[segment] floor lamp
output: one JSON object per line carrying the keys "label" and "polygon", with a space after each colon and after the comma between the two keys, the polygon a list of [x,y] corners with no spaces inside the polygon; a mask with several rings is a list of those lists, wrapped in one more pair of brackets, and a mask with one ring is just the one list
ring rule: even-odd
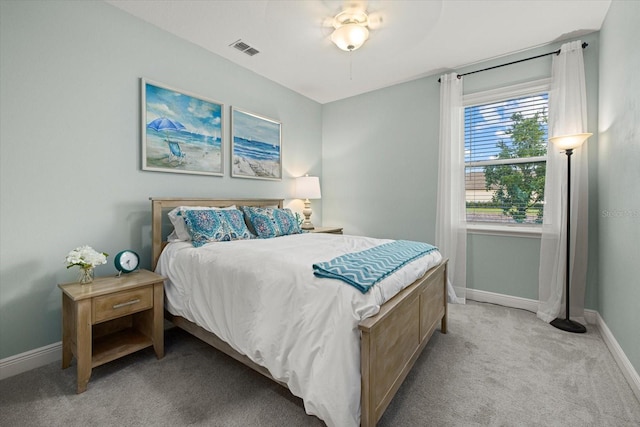
{"label": "floor lamp", "polygon": [[580,323],[570,320],[570,231],[571,209],[571,158],[574,149],[582,145],[592,134],[590,133],[582,133],[580,134],[566,135],[549,138],[550,141],[567,155],[567,207],[566,230],[566,268],[565,291],[565,301],[566,305],[565,318],[555,318],[550,324],[557,328],[569,332],[578,333],[582,333],[586,332],[586,327]]}

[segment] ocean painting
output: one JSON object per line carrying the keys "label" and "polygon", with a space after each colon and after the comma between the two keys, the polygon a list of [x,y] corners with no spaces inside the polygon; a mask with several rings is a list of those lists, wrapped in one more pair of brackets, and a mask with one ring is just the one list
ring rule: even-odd
{"label": "ocean painting", "polygon": [[217,102],[182,92],[142,78],[142,170],[223,176],[223,146],[222,141],[223,105]]}
{"label": "ocean painting", "polygon": [[232,177],[277,180],[282,179],[281,126],[280,122],[232,107]]}

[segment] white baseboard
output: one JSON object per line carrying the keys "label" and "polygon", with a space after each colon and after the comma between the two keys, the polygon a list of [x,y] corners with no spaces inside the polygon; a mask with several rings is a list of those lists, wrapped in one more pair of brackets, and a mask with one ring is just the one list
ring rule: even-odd
{"label": "white baseboard", "polygon": [[466,299],[473,300],[479,302],[485,302],[515,308],[522,309],[536,313],[538,309],[538,301],[525,298],[518,297],[501,294],[485,291],[467,288],[466,291]]}
{"label": "white baseboard", "polygon": [[[600,315],[597,311],[584,309],[584,317],[587,323],[596,325],[600,331],[604,341],[634,393],[640,402],[640,377]],[[466,299],[496,304],[514,308],[522,309],[536,313],[538,309],[538,301],[534,300],[467,288],[466,291]]]}
{"label": "white baseboard", "polygon": [[617,363],[620,367],[624,375],[636,396],[640,402],[640,377],[636,371],[620,346],[602,318],[598,312],[597,314],[597,324],[600,330],[602,336],[606,344]]}
{"label": "white baseboard", "polygon": [[61,359],[62,351],[62,343],[58,342],[0,360],[0,380],[37,368],[43,366]]}
{"label": "white baseboard", "polygon": [[[501,294],[480,290],[466,288],[466,298],[472,300],[479,302],[484,302],[496,304],[514,308],[523,309],[537,314],[539,301],[535,300]],[[589,324],[597,325],[597,311],[585,309],[584,312],[584,320]],[[579,317],[577,320],[581,320]]]}

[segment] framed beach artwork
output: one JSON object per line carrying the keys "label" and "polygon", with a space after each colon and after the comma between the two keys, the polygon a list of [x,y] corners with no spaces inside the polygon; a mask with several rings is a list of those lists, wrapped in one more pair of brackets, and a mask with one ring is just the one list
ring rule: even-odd
{"label": "framed beach artwork", "polygon": [[142,93],[142,170],[153,171],[222,176],[224,171],[223,165],[224,149],[222,141],[223,131],[223,104],[218,102],[171,88],[145,79],[141,79]]}
{"label": "framed beach artwork", "polygon": [[231,177],[274,180],[281,180],[282,176],[281,123],[272,119],[231,107],[231,125],[232,129],[231,136]]}

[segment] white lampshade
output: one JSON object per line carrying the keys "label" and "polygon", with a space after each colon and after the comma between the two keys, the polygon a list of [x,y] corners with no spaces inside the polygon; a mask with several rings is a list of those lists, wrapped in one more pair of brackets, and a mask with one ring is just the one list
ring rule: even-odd
{"label": "white lampshade", "polygon": [[320,187],[319,178],[314,176],[305,176],[296,178],[296,183],[295,198],[304,199],[321,199],[321,192]]}
{"label": "white lampshade", "polygon": [[574,149],[582,145],[593,133],[582,133],[578,134],[557,136],[548,139],[556,146],[562,150]]}
{"label": "white lampshade", "polygon": [[345,51],[351,51],[357,49],[362,46],[369,36],[369,31],[367,27],[356,23],[346,23],[335,29],[331,35],[332,42],[339,48]]}

